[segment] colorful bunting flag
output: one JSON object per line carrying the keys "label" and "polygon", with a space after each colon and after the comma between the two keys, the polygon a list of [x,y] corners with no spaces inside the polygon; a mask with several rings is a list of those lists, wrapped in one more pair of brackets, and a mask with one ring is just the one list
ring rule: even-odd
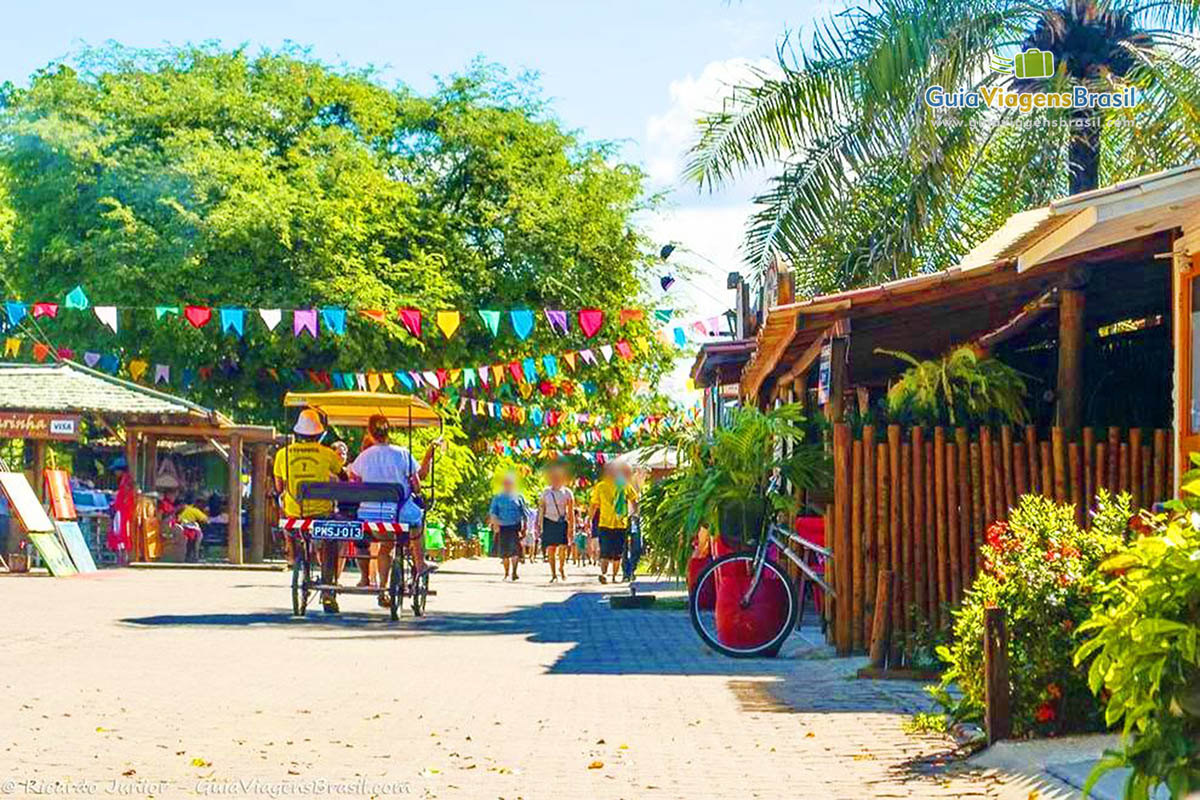
{"label": "colorful bunting flag", "polygon": [[619,322],[623,325],[633,321],[642,321],[645,317],[645,312],[641,309],[621,309],[619,316]]}
{"label": "colorful bunting flag", "polygon": [[238,337],[244,336],[244,321],[245,313],[244,309],[238,308],[222,308],[219,310],[222,333],[233,330]]}
{"label": "colorful bunting flag", "polygon": [[156,385],[162,383],[170,383],[170,366],[156,363],[153,382]]}
{"label": "colorful bunting flag", "polygon": [[453,310],[440,310],[436,312],[436,325],[443,334],[446,339],[450,339],[458,329],[461,323],[461,315],[459,311]]}
{"label": "colorful bunting flag", "polygon": [[622,340],[616,343],[615,347],[617,352],[620,357],[626,360],[631,360],[634,356],[632,350],[628,341]]}
{"label": "colorful bunting flag", "polygon": [[258,311],[260,317],[269,330],[273,332],[282,320],[282,310],[277,308],[268,309],[266,308],[260,308]]}
{"label": "colorful bunting flag", "polygon": [[547,377],[552,378],[556,376],[558,371],[557,366],[557,360],[553,354],[545,354],[542,358],[543,364]]}
{"label": "colorful bunting flag", "polygon": [[85,352],[83,356],[83,360],[86,366],[94,368],[101,361],[101,354],[97,352]]}
{"label": "colorful bunting flag", "polygon": [[527,382],[532,383],[536,381],[538,376],[535,360],[532,358],[525,358],[522,362],[522,371],[524,379]]}
{"label": "colorful bunting flag", "polygon": [[415,308],[407,307],[399,310],[399,317],[406,330],[414,337],[420,339],[422,335],[422,312]]}
{"label": "colorful bunting flag", "polygon": [[133,380],[138,381],[145,373],[149,367],[149,362],[142,360],[136,359],[130,361],[128,365],[129,374]]}
{"label": "colorful bunting flag", "polygon": [[485,310],[481,309],[478,312],[486,327],[495,338],[498,334],[500,319],[500,311],[496,310]]}
{"label": "colorful bunting flag", "polygon": [[10,325],[15,326],[20,324],[27,314],[27,306],[24,302],[10,301],[5,304],[6,313]]}
{"label": "colorful bunting flag", "polygon": [[98,319],[115,333],[118,331],[118,312],[116,306],[96,306],[93,311]]}
{"label": "colorful bunting flag", "polygon": [[600,346],[600,351],[604,358],[606,363],[610,362],[613,355],[613,347],[607,344]]}
{"label": "colorful bunting flag", "polygon": [[50,353],[50,349],[48,345],[40,342],[35,342],[33,345],[33,355],[36,361],[43,362]]}
{"label": "colorful bunting flag", "polygon": [[155,309],[156,320],[162,320],[165,316],[174,315],[176,316],[180,314],[180,306],[156,306]]}
{"label": "colorful bunting flag", "polygon": [[674,309],[656,309],[654,314],[657,321],[663,323],[669,323],[674,314]]}
{"label": "colorful bunting flag", "polygon": [[569,325],[567,312],[564,310],[545,309],[545,314],[552,330],[556,330],[564,335],[568,333]]}
{"label": "colorful bunting flag", "polygon": [[534,316],[532,311],[528,309],[518,309],[510,311],[510,320],[517,336],[522,341],[528,338],[532,331],[534,326]]}
{"label": "colorful bunting flag", "polygon": [[184,315],[187,320],[194,328],[198,329],[203,327],[210,321],[212,314],[211,308],[203,306],[195,306],[189,305],[184,308]]}
{"label": "colorful bunting flag", "polygon": [[594,353],[589,349],[584,349],[579,351],[579,355],[585,363],[592,364],[592,365],[596,364],[596,359]]}
{"label": "colorful bunting flag", "polygon": [[72,291],[68,293],[65,299],[65,304],[68,309],[84,310],[88,308],[90,303],[82,287],[77,285]]}
{"label": "colorful bunting flag", "polygon": [[33,317],[35,320],[42,317],[56,318],[59,306],[55,303],[43,302],[34,303],[33,310]]}
{"label": "colorful bunting flag", "polygon": [[17,357],[20,352],[22,339],[15,337],[9,337],[5,339],[4,356],[7,357]]}
{"label": "colorful bunting flag", "polygon": [[377,323],[382,324],[386,323],[386,312],[381,309],[359,309],[358,313],[365,318]]}
{"label": "colorful bunting flag", "polygon": [[576,352],[568,352],[564,354],[564,358],[569,368],[573,371],[577,369],[576,360]]}
{"label": "colorful bunting flag", "polygon": [[686,333],[682,327],[676,326],[674,329],[674,341],[677,346],[681,348],[686,346],[687,342]]}
{"label": "colorful bunting flag", "polygon": [[601,328],[603,321],[603,312],[598,309],[581,309],[578,314],[580,325],[586,336],[590,338],[596,334]]}
{"label": "colorful bunting flag", "polygon": [[321,321],[326,330],[335,335],[344,335],[346,326],[346,309],[341,307],[324,307],[320,309]]}
{"label": "colorful bunting flag", "polygon": [[293,312],[293,332],[294,336],[299,337],[306,332],[314,339],[318,337],[318,313],[316,309],[295,309]]}

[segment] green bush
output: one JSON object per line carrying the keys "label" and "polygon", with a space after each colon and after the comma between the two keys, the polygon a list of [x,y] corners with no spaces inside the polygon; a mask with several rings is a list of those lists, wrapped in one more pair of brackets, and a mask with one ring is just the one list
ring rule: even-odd
{"label": "green bush", "polygon": [[[1024,495],[1006,523],[998,521],[988,529],[983,551],[984,566],[956,615],[951,646],[938,648],[938,654],[948,667],[933,695],[954,719],[982,721],[985,701],[983,649],[985,607],[999,607],[1005,611],[1009,635],[1009,655],[1014,736],[1041,736],[1103,728],[1100,709],[1081,672],[1071,667],[1078,627],[1086,620],[1103,578],[1097,570],[1102,561],[1121,546],[1130,514],[1128,495],[1112,501],[1104,492],[1091,531],[1084,532],[1075,523],[1073,506],[1060,506],[1039,495]],[[956,698],[950,691],[955,684],[960,692]]]}
{"label": "green bush", "polygon": [[1200,789],[1200,554],[1200,513],[1193,511],[1152,519],[1145,534],[1101,566],[1109,577],[1092,617],[1081,626],[1080,633],[1089,635],[1074,657],[1077,665],[1088,664],[1087,677],[1090,689],[1105,701],[1105,723],[1123,723],[1122,751],[1108,753],[1090,777],[1089,784],[1111,769],[1129,766],[1133,771],[1123,795],[1131,800],[1144,800],[1156,784],[1166,784],[1173,798],[1182,798]]}

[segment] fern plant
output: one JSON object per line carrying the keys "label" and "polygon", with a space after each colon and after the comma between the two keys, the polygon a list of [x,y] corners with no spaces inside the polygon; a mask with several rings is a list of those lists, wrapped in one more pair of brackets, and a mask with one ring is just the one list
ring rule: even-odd
{"label": "fern plant", "polygon": [[827,487],[831,474],[829,459],[821,444],[805,442],[805,419],[800,406],[792,403],[766,412],[753,408],[735,410],[727,426],[709,436],[698,425],[658,446],[679,447],[681,468],[648,487],[640,503],[643,535],[651,568],[661,573],[684,574],[691,549],[691,542],[702,525],[716,532],[735,533],[730,527],[754,533],[763,514],[795,511],[796,494],[766,494],[771,477],[777,474],[796,490]]}
{"label": "fern plant", "polygon": [[986,424],[995,422],[1025,424],[1030,419],[1025,403],[1027,389],[1023,374],[993,357],[981,357],[973,347],[963,345],[952,349],[938,359],[920,360],[905,352],[879,349],[875,352],[892,356],[911,365],[889,389],[887,398],[888,410],[893,420],[913,421],[921,424],[938,425]]}

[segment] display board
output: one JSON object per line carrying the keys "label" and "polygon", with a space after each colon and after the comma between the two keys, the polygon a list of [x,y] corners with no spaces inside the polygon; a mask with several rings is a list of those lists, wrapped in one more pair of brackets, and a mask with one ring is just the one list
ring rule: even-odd
{"label": "display board", "polygon": [[77,574],[77,570],[55,534],[46,532],[27,532],[27,538],[38,551],[43,561],[51,574],[56,577],[63,577]]}
{"label": "display board", "polygon": [[72,520],[54,522],[57,531],[77,571],[81,573],[97,572],[97,567],[78,523]]}
{"label": "display board", "polygon": [[45,485],[51,513],[55,520],[73,520],[78,518],[74,504],[69,475],[66,470],[54,469],[45,469]]}
{"label": "display board", "polygon": [[8,501],[9,505],[18,521],[26,532],[31,534],[40,532],[53,533],[55,529],[53,524],[25,475],[18,472],[0,472],[0,487]]}

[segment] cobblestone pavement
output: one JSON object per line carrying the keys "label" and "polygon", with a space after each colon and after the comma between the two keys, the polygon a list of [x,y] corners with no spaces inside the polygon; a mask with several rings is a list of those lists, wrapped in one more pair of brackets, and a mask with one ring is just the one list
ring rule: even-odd
{"label": "cobblestone pavement", "polygon": [[313,792],[463,798],[694,798],[1037,797],[1039,792],[1019,779],[943,763],[949,746],[942,738],[905,735],[900,726],[906,715],[928,706],[920,685],[850,679],[861,660],[832,658],[817,636],[795,636],[779,660],[745,661],[720,658],[700,645],[682,611],[609,609],[606,588],[583,574],[549,586],[544,564],[527,565],[520,583],[501,583],[496,560],[453,561],[436,574],[428,617],[391,624],[369,598],[347,597],[338,618],[311,611],[306,619],[290,618],[285,573],[169,570],[112,570],[72,580],[5,578],[0,583],[8,624],[0,654],[0,793],[20,794],[40,781],[96,781],[155,796]]}

